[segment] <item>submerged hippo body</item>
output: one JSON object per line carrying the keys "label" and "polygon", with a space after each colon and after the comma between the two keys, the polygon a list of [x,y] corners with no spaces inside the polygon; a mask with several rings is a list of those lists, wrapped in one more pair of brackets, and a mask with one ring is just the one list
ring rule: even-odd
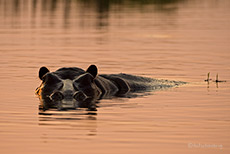
{"label": "submerged hippo body", "polygon": [[90,110],[96,110],[96,103],[99,99],[112,97],[113,96],[124,97],[128,97],[130,93],[138,92],[142,92],[164,88],[176,86],[183,82],[170,81],[164,80],[158,80],[144,77],[136,76],[125,74],[108,74],[98,75],[98,71],[96,65],[92,65],[85,71],[77,67],[61,68],[54,72],[50,72],[46,67],[41,67],[39,71],[39,77],[42,81],[41,85],[37,88],[36,93],[39,97],[41,101],[41,107],[45,110],[51,108],[57,108],[60,110],[66,108],[75,108],[82,107],[87,108]]}

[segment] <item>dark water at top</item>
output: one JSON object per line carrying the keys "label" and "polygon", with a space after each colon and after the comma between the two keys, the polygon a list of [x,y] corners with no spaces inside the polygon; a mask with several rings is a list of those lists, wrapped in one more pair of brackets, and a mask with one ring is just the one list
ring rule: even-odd
{"label": "dark water at top", "polygon": [[[229,143],[230,115],[229,93],[230,71],[230,1],[224,0],[124,0],[0,0],[0,89],[1,99],[0,104],[1,108],[0,115],[0,153],[119,153],[230,153]],[[96,113],[92,115],[83,110],[61,112],[53,110],[42,113],[38,110],[39,101],[34,94],[35,88],[41,83],[37,77],[40,66],[46,66],[52,71],[65,66],[74,66],[86,69],[91,64],[97,65],[100,73],[126,73],[151,77],[190,82],[186,86],[155,92],[143,97],[130,99],[118,98],[102,100]],[[227,82],[216,83],[211,81],[208,85],[205,81],[208,72],[212,73],[210,77],[215,80],[217,73],[220,80],[226,80]]]}

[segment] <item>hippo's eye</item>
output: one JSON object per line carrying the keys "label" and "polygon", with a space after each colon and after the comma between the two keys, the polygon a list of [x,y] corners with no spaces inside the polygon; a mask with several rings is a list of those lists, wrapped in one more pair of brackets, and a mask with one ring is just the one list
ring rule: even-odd
{"label": "hippo's eye", "polygon": [[82,83],[80,83],[76,81],[73,83],[74,90],[75,89],[77,91],[80,89],[84,89],[90,87],[90,84],[86,85]]}

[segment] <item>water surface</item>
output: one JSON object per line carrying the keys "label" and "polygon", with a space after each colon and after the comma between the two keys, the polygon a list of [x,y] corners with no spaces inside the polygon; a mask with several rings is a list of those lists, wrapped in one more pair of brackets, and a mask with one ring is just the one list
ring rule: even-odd
{"label": "water surface", "polygon": [[[226,0],[167,0],[163,1],[157,0],[141,1],[135,0],[119,1],[113,0],[109,1],[103,0],[99,1],[89,0],[40,0],[0,0],[0,80],[1,106],[0,117],[0,153],[91,153],[209,153],[230,153],[230,105],[229,101],[230,85],[230,28],[230,1]],[[97,64],[100,73],[126,73],[156,78],[190,82],[185,86],[154,92],[143,97],[133,98],[118,98],[102,100],[99,105],[98,111],[94,114],[90,114],[83,109],[63,112],[52,110],[41,113],[38,109],[39,100],[35,96],[34,91],[39,84],[38,71],[41,66],[46,66],[52,71],[65,66],[74,66],[86,69],[91,64]],[[217,84],[211,81],[208,85],[204,80],[208,72],[211,72],[211,77],[214,81],[217,73],[219,74],[219,79],[228,81]]]}

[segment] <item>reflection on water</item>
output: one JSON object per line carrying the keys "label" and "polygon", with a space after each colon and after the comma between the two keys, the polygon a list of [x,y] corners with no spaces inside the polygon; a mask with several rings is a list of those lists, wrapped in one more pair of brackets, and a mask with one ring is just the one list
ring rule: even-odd
{"label": "reflection on water", "polygon": [[[38,154],[43,153],[68,153],[72,154],[79,153],[147,153],[206,153],[210,154],[217,153],[230,153],[230,136],[229,132],[230,124],[229,84],[230,48],[230,23],[230,0],[124,0],[0,0],[0,92],[1,96],[0,107],[0,153],[15,153],[19,154],[32,153]],[[84,110],[56,111],[38,111],[39,102],[34,93],[35,88],[39,85],[38,70],[41,66],[48,66],[52,71],[62,67],[73,66],[83,68],[87,68],[91,63],[98,66],[100,74],[125,73],[156,78],[190,82],[184,86],[145,94],[141,97],[127,98],[114,98],[101,101],[97,112],[88,113]],[[196,144],[211,144],[222,145],[223,149],[215,148],[188,147],[189,143]],[[208,72],[211,72],[210,78],[215,79],[216,74],[220,75],[219,79],[228,81],[217,83],[212,81],[208,83],[204,82]]]}
{"label": "reflection on water", "polygon": [[[96,119],[97,121],[96,113],[94,112],[85,112],[80,110],[64,111],[62,111],[50,110],[45,112],[40,110],[39,115],[39,126],[46,127],[51,127],[51,129],[60,130],[72,131],[76,131],[75,133],[80,134],[78,135],[66,136],[67,133],[57,135],[53,138],[60,139],[73,140],[77,139],[81,136],[95,136],[97,132],[97,124]],[[46,140],[50,139],[49,138],[49,134],[46,134]]]}
{"label": "reflection on water", "polygon": [[[137,9],[144,13],[145,12],[153,12],[166,13],[168,16],[176,12],[180,3],[187,0],[146,0],[148,1],[132,0],[123,1],[119,0],[101,0],[97,1],[93,0],[64,0],[66,1],[58,0],[43,0],[39,1],[35,0],[9,0],[1,0],[0,5],[4,11],[0,13],[0,17],[1,15],[4,19],[8,19],[10,15],[12,17],[11,24],[14,28],[22,28],[23,24],[25,24],[27,18],[31,21],[31,26],[35,28],[38,23],[45,27],[48,25],[52,27],[56,25],[52,18],[58,15],[62,18],[63,28],[69,28],[70,24],[73,20],[78,21],[80,17],[80,24],[82,28],[84,28],[90,25],[93,17],[97,20],[93,23],[98,29],[109,26],[109,22],[110,12],[116,12],[118,13],[128,8],[134,11]],[[40,20],[43,20],[46,21],[44,22],[40,23]],[[97,13],[90,14],[92,11]],[[119,18],[120,15],[116,16]],[[39,16],[43,17],[40,19]]]}

